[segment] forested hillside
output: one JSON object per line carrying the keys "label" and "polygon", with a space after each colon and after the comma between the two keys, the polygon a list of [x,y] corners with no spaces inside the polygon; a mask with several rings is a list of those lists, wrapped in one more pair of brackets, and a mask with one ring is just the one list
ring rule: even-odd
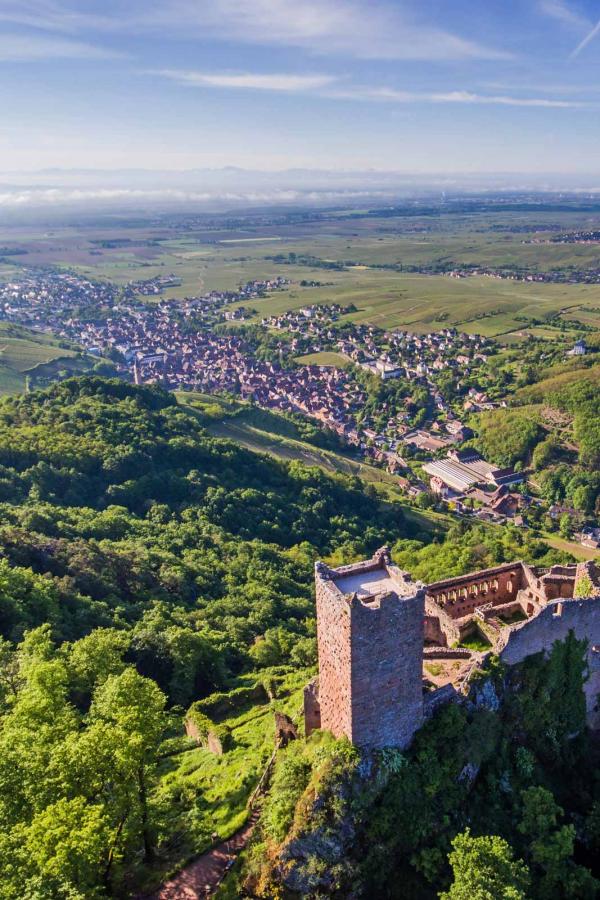
{"label": "forested hillside", "polygon": [[385,540],[404,535],[402,512],[366,494],[357,480],[330,477],[297,464],[282,464],[207,436],[196,413],[178,406],[173,396],[153,388],[135,388],[118,381],[84,378],[65,382],[40,393],[4,400],[0,409],[0,630],[2,637],[0,764],[0,897],[89,897],[122,890],[139,860],[151,861],[174,831],[168,800],[155,805],[150,798],[162,739],[181,732],[181,713],[192,701],[236,685],[235,677],[279,664],[302,669],[315,661],[312,564],[316,555],[363,555]]}
{"label": "forested hillside", "polygon": [[77,898],[130,895],[151,872],[159,873],[208,845],[216,823],[225,837],[245,814],[245,802],[273,745],[270,704],[234,710],[228,728],[236,729],[235,750],[218,760],[201,750],[184,753],[180,770],[166,765],[171,753],[184,751],[181,717],[191,703],[220,691],[225,700],[206,701],[216,707],[234,696],[252,697],[257,683],[280,686],[283,707],[291,710],[316,661],[312,569],[317,556],[339,562],[367,556],[379,545],[391,542],[400,564],[426,579],[520,556],[541,561],[561,558],[522,531],[457,528],[435,543],[408,526],[398,503],[385,503],[356,479],[330,476],[301,464],[279,462],[207,435],[201,414],[177,404],[174,396],[154,387],[134,387],[121,382],[86,376],[0,403],[0,871],[0,897]]}

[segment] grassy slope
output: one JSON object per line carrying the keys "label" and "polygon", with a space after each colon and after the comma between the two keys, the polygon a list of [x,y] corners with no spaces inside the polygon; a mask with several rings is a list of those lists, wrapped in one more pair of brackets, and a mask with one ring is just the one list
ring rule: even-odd
{"label": "grassy slope", "polygon": [[356,475],[366,482],[378,484],[392,496],[400,493],[397,479],[385,471],[352,459],[340,453],[322,449],[298,440],[258,428],[238,418],[231,420],[225,420],[209,425],[209,431],[216,436],[231,439],[253,451],[267,453],[281,459],[296,460],[321,468],[329,472],[340,472],[345,474]]}
{"label": "grassy slope", "polygon": [[7,394],[20,393],[24,390],[25,384],[25,378],[12,368],[0,363],[0,394]]}
{"label": "grassy slope", "polygon": [[25,387],[25,374],[47,374],[46,367],[50,371],[53,364],[62,365],[73,365],[75,355],[75,351],[59,347],[50,335],[37,333],[25,328],[5,323],[0,323],[0,392],[5,394],[22,392]]}
{"label": "grassy slope", "polygon": [[207,428],[213,435],[229,439],[255,452],[267,453],[279,459],[292,460],[299,460],[308,465],[316,466],[328,472],[336,472],[356,476],[366,483],[371,485],[387,499],[401,502],[403,515],[417,527],[427,531],[436,530],[446,530],[454,521],[453,517],[447,514],[429,510],[425,511],[414,509],[406,505],[406,498],[400,488],[396,477],[384,470],[356,460],[344,454],[318,448],[308,443],[260,428],[244,420],[244,416],[233,419],[226,419],[214,422]]}
{"label": "grassy slope", "polygon": [[579,381],[584,381],[600,388],[600,364],[596,364],[586,368],[575,368],[552,375],[530,386],[523,388],[515,393],[515,398],[522,402],[540,402],[549,396]]}
{"label": "grassy slope", "polygon": [[594,559],[600,559],[600,550],[584,547],[577,543],[569,541],[555,535],[548,534],[544,534],[544,540],[551,546],[559,550],[565,551],[573,555],[577,560],[584,561]]}
{"label": "grassy slope", "polygon": [[[279,690],[277,699],[267,704],[247,704],[219,722],[231,728],[233,746],[220,757],[202,748],[195,748],[163,760],[153,800],[170,811],[168,830],[177,836],[173,854],[162,868],[153,869],[148,888],[162,881],[168,874],[177,871],[191,859],[208,849],[213,843],[211,836],[215,831],[221,840],[229,837],[243,824],[248,815],[247,802],[274,748],[274,709],[286,713],[302,726],[303,689],[314,673],[309,670],[299,670],[288,675]],[[239,678],[239,685],[254,683],[256,674]]]}

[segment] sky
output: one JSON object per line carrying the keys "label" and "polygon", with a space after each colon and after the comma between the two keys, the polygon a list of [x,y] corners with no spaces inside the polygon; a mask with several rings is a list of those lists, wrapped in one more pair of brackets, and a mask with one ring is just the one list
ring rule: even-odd
{"label": "sky", "polygon": [[11,173],[59,168],[176,170],[232,166],[267,171],[295,168],[418,173],[544,173],[600,175],[600,0],[61,0],[0,0],[0,179],[10,180]]}

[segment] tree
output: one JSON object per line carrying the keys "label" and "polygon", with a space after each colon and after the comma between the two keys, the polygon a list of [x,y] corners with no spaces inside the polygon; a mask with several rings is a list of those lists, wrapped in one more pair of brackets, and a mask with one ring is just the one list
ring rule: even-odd
{"label": "tree", "polygon": [[34,818],[26,833],[25,841],[31,862],[41,877],[50,880],[58,889],[72,885],[86,897],[99,896],[97,889],[101,883],[110,841],[110,827],[108,819],[101,805],[88,803],[83,797],[76,797],[70,800],[62,799],[48,806]]}
{"label": "tree", "polygon": [[454,881],[449,891],[440,894],[441,900],[525,900],[529,879],[527,867],[521,860],[515,860],[512,849],[505,840],[497,836],[472,837],[468,829],[455,837],[452,843],[454,849],[448,857],[453,871]]}
{"label": "tree", "polygon": [[556,897],[571,898],[596,898],[600,885],[586,868],[576,865],[573,861],[574,844],[576,833],[573,824],[560,825],[559,821],[564,811],[559,807],[550,791],[540,786],[533,786],[522,792],[523,811],[521,820],[517,827],[519,832],[527,837],[528,843],[527,855],[533,872],[538,876],[535,883],[536,893],[542,900],[552,900]]}
{"label": "tree", "polygon": [[596,493],[590,485],[581,484],[574,490],[572,500],[574,508],[584,513],[591,513],[593,510],[596,497]]}
{"label": "tree", "polygon": [[557,458],[560,453],[560,443],[555,437],[551,436],[545,440],[540,442],[535,448],[532,455],[532,466],[537,471],[544,469]]}
{"label": "tree", "polygon": [[572,536],[573,526],[573,522],[572,517],[567,512],[561,515],[559,522],[559,531],[562,537],[568,539]]}
{"label": "tree", "polygon": [[123,657],[130,643],[130,637],[126,632],[113,629],[97,628],[89,635],[70,645],[67,655],[67,662],[74,690],[85,698],[89,700],[96,685],[104,683],[109,676],[122,672],[125,667]]}
{"label": "tree", "polygon": [[150,861],[154,855],[153,837],[148,807],[148,782],[155,769],[157,761],[157,747],[166,727],[166,718],[164,710],[166,698],[154,682],[140,675],[130,666],[119,675],[111,675],[95,692],[90,713],[91,720],[104,722],[113,725],[121,741],[121,754],[125,764],[124,769],[130,772],[136,787],[136,809],[131,811],[138,815],[146,860]]}

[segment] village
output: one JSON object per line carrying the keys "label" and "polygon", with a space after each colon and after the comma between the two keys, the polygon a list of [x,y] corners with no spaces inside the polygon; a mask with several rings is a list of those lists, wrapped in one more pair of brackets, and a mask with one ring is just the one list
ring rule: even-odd
{"label": "village", "polygon": [[[251,282],[234,291],[213,291],[202,296],[172,301],[161,296],[165,288],[173,285],[170,275],[118,288],[107,282],[94,282],[71,273],[44,272],[4,285],[0,292],[0,318],[46,331],[82,348],[93,358],[110,360],[117,374],[138,383],[159,383],[170,390],[232,395],[272,411],[304,415],[338,437],[340,446],[397,476],[398,485],[412,498],[432,497],[456,514],[497,522],[510,520],[522,525],[521,511],[530,502],[522,490],[523,474],[494,467],[473,450],[459,448],[474,435],[462,417],[502,405],[505,401],[490,398],[477,382],[477,373],[496,350],[491,339],[447,328],[428,334],[384,330],[346,318],[355,308],[338,305],[309,305],[277,316],[263,317],[258,329],[266,344],[238,323],[254,313],[242,302],[257,301],[290,283],[281,277]],[[302,363],[302,355],[333,353],[341,365]],[[379,403],[377,384],[398,388]],[[453,397],[446,396],[440,374],[454,381]]]}

